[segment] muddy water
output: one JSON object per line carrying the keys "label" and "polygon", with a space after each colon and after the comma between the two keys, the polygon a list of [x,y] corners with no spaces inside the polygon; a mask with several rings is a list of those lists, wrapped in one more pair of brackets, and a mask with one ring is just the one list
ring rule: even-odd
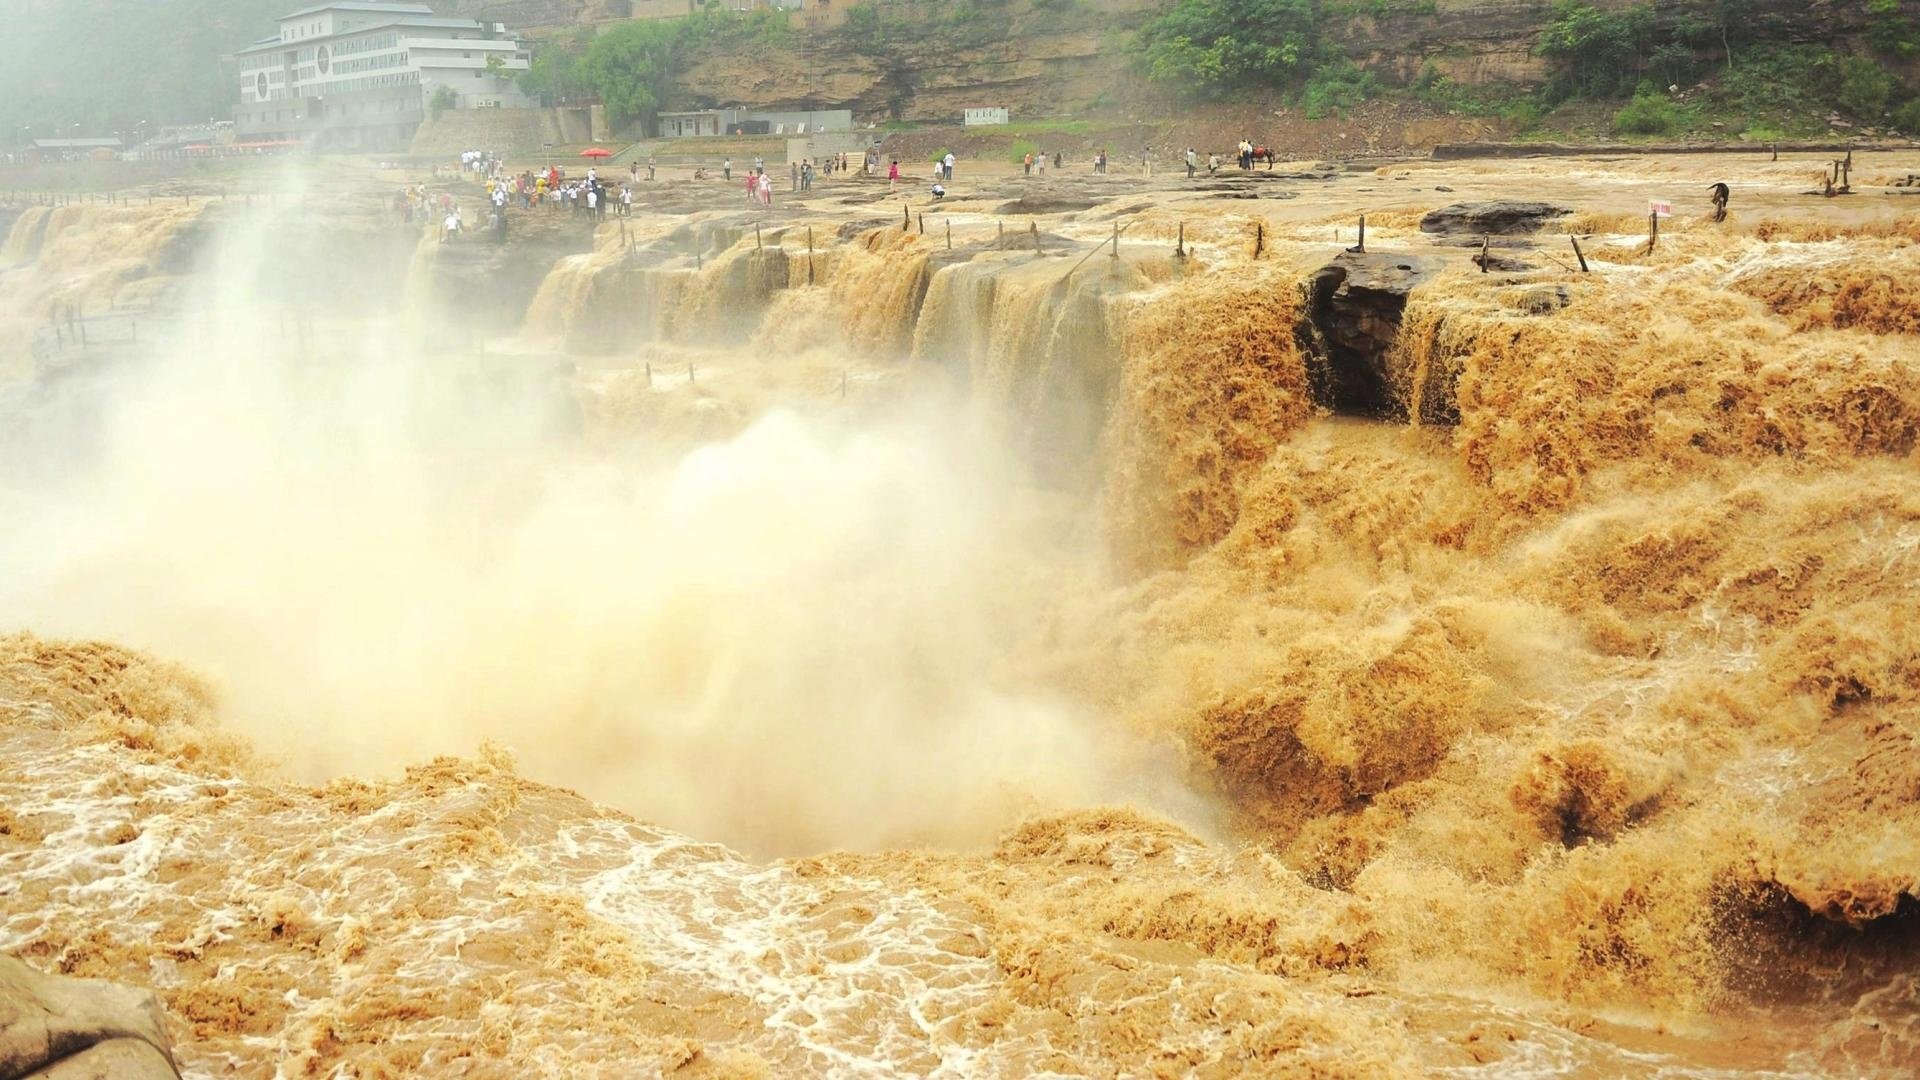
{"label": "muddy water", "polygon": [[[244,254],[203,271],[222,321],[184,330],[153,373],[106,398],[109,438],[64,485],[10,481],[0,598],[34,636],[1,643],[0,945],[40,965],[160,988],[196,1074],[755,1075],[1900,1076],[1920,1060],[1915,597],[1920,571],[1914,299],[1899,283],[1919,228],[1882,204],[1777,201],[1797,219],[1675,220],[1647,254],[1629,204],[1725,160],[1673,162],[1413,166],[1256,207],[1271,230],[1257,262],[1232,216],[1161,198],[1127,237],[1188,236],[1188,264],[1127,246],[1119,260],[947,254],[942,233],[858,232],[807,259],[795,229],[760,238],[720,219],[699,248],[662,221],[636,251],[614,233],[552,274],[519,336],[468,360],[485,372],[572,356],[575,421],[555,427],[529,386],[396,357],[391,340],[432,340],[435,327],[330,322],[319,368],[263,358]],[[1299,282],[1350,205],[1375,207],[1368,244],[1440,250],[1412,228],[1432,192],[1383,208],[1359,188],[1430,181],[1517,196],[1548,182],[1577,203],[1594,273],[1483,274],[1457,263],[1414,296],[1401,348],[1457,388],[1459,426],[1390,427],[1317,410],[1296,333]],[[1112,227],[1103,211],[1045,220],[1045,243],[1091,243]],[[1564,287],[1548,312],[1524,298]]]}

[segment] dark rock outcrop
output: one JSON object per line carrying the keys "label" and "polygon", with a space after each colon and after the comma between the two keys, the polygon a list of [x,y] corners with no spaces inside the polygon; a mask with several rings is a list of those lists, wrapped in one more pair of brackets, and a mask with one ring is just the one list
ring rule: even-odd
{"label": "dark rock outcrop", "polygon": [[1430,212],[1421,219],[1420,229],[1428,233],[1484,235],[1523,235],[1538,231],[1548,220],[1571,213],[1569,208],[1542,202],[1500,200],[1496,201],[1453,204]]}
{"label": "dark rock outcrop", "polygon": [[[1438,268],[1435,262],[1408,254],[1343,252],[1309,278],[1307,320],[1300,333],[1315,361],[1310,365],[1316,402],[1339,413],[1393,420],[1406,420],[1412,372],[1396,370],[1395,345],[1410,292]],[[1423,418],[1441,422],[1451,419],[1444,408],[1423,408]]]}
{"label": "dark rock outcrop", "polygon": [[995,213],[1007,215],[1028,215],[1066,213],[1084,211],[1100,205],[1104,200],[1096,196],[1073,194],[1049,193],[1032,193],[1002,204],[996,209]]}
{"label": "dark rock outcrop", "polygon": [[30,1077],[52,1080],[179,1080],[161,1007],[151,992],[105,982],[46,975],[10,957],[0,957],[0,1077]]}

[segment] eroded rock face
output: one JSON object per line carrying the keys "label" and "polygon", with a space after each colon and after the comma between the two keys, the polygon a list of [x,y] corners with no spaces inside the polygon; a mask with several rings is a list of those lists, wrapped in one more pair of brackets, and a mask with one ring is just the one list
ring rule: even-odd
{"label": "eroded rock face", "polygon": [[[1308,281],[1307,325],[1301,330],[1316,358],[1314,394],[1318,403],[1339,413],[1397,420],[1407,419],[1408,390],[1413,374],[1396,370],[1394,348],[1410,292],[1438,268],[1432,260],[1401,253],[1357,253],[1347,250],[1314,274]],[[1450,419],[1445,410],[1423,409],[1423,418],[1442,422]]]}
{"label": "eroded rock face", "polygon": [[1506,200],[1487,202],[1457,203],[1430,212],[1421,219],[1420,227],[1423,232],[1445,234],[1494,235],[1521,235],[1537,232],[1549,220],[1572,213],[1570,208],[1542,202]]}
{"label": "eroded rock face", "polygon": [[105,982],[44,974],[13,958],[0,956],[0,1077],[33,1077],[47,1080],[178,1080],[162,1009],[151,992]]}

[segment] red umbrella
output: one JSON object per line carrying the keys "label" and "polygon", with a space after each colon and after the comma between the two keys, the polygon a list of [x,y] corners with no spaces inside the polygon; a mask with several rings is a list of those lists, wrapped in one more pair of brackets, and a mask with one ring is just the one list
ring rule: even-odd
{"label": "red umbrella", "polygon": [[580,153],[580,156],[590,158],[604,158],[612,156],[612,152],[606,149],[598,147],[590,147]]}

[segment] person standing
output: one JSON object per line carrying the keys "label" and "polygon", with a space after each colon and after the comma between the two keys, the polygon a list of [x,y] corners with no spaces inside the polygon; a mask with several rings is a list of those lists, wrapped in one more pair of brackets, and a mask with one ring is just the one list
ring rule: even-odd
{"label": "person standing", "polygon": [[1034,154],[1029,151],[1023,155],[1023,175],[1030,176],[1033,174],[1034,161]]}
{"label": "person standing", "polygon": [[1190,179],[1195,177],[1197,169],[1198,159],[1195,149],[1189,147],[1185,153],[1186,176]]}
{"label": "person standing", "polygon": [[944,178],[947,183],[952,183],[954,176],[954,171],[956,160],[954,154],[950,151],[943,157],[944,174]]}
{"label": "person standing", "polygon": [[889,194],[893,193],[896,189],[900,174],[899,164],[897,158],[892,158],[890,162],[888,173],[889,185]]}
{"label": "person standing", "polygon": [[655,181],[657,160],[655,155],[650,152],[647,164],[647,180],[650,182]]}
{"label": "person standing", "polygon": [[730,181],[731,177],[731,159],[728,157],[723,159],[723,180]]}

